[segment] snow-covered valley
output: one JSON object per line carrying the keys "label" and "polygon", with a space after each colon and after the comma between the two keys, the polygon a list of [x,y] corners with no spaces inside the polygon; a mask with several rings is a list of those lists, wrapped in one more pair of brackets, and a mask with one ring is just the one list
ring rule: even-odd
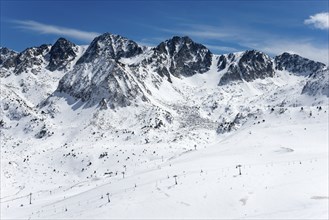
{"label": "snow-covered valley", "polygon": [[[28,53],[13,56],[13,61],[3,55],[1,65],[1,219],[64,219],[73,218],[88,219],[131,218],[136,219],[153,218],[211,218],[238,219],[245,218],[276,219],[280,218],[311,219],[328,219],[328,124],[328,66],[293,55],[284,54],[273,59],[260,52],[250,51],[224,55],[214,55],[203,46],[195,43],[187,37],[175,37],[154,48],[139,47],[135,42],[114,35],[104,34],[93,41],[89,47],[64,43],[69,49],[61,47],[65,63],[49,45],[38,62],[30,63],[31,57],[19,62]],[[19,73],[17,65],[25,62],[26,71]]]}

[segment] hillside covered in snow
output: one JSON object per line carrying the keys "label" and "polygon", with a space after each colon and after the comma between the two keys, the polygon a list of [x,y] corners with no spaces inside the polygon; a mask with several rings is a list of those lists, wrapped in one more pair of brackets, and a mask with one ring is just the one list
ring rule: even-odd
{"label": "hillside covered in snow", "polygon": [[188,37],[173,37],[154,47],[146,47],[122,36],[106,33],[95,38],[90,45],[80,46],[60,37],[54,45],[43,45],[16,52],[4,47],[0,48],[0,81],[1,98],[0,102],[1,168],[1,219],[41,219],[78,218],[82,219],[137,218],[216,218],[233,219],[248,218],[275,219],[279,218],[312,219],[328,219],[328,125],[329,69],[325,64],[307,59],[301,55],[286,53],[272,57],[260,51],[252,50],[220,55],[214,54],[205,46],[194,41]]}

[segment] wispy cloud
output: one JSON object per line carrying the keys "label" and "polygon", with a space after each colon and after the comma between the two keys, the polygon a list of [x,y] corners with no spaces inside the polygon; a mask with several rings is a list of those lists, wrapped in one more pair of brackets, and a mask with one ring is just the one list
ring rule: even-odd
{"label": "wispy cloud", "polygon": [[140,45],[141,45],[149,47],[154,47],[156,46],[161,42],[165,41],[167,38],[165,37],[151,37],[149,38],[143,38],[139,40],[135,41]]}
{"label": "wispy cloud", "polygon": [[155,44],[150,43],[141,41],[134,41],[139,45],[149,47],[155,47]]}
{"label": "wispy cloud", "polygon": [[80,40],[88,42],[94,39],[95,37],[100,35],[100,33],[94,32],[88,32],[76,29],[58,26],[47,24],[46,24],[31,20],[13,20],[15,21],[11,21],[17,25],[16,27],[21,29],[33,31],[39,34],[50,34],[69,37]]}
{"label": "wispy cloud", "polygon": [[329,12],[325,12],[321,13],[318,13],[314,15],[312,15],[307,19],[304,22],[304,24],[309,25],[311,25],[315,27],[316,28],[324,30],[329,29]]}
{"label": "wispy cloud", "polygon": [[217,45],[205,44],[204,45],[211,50],[213,50],[223,52],[236,52],[240,50],[232,47],[230,47]]}
{"label": "wispy cloud", "polygon": [[280,54],[284,52],[288,52],[297,54],[310,59],[324,63],[327,65],[329,64],[328,45],[325,47],[320,47],[315,45],[310,42],[306,42],[301,40],[297,41],[278,40],[277,39],[270,41],[266,42],[258,48],[260,50],[270,54]]}
{"label": "wispy cloud", "polygon": [[[284,37],[259,30],[253,29],[247,29],[239,27],[229,26],[230,27],[218,26],[184,24],[180,24],[179,28],[168,29],[155,27],[158,30],[169,33],[183,35],[187,35],[198,40],[203,41],[204,44],[211,49],[219,51],[232,52],[238,51],[244,48],[256,49],[267,53],[271,55],[277,55],[286,52],[292,52],[313,60],[322,62],[328,65],[328,43],[321,45],[310,39],[305,39],[301,37]],[[225,47],[223,43],[214,46],[214,43],[208,44],[209,40],[214,41],[228,42],[240,45],[240,48]]]}

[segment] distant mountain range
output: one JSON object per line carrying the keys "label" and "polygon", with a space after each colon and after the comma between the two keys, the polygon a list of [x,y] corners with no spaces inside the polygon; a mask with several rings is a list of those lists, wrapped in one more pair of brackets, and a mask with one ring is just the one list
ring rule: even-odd
{"label": "distant mountain range", "polygon": [[310,82],[302,91],[307,94],[327,94],[327,85],[322,85],[324,81],[320,79],[323,71],[327,71],[325,64],[307,59],[295,54],[284,53],[273,58],[259,51],[253,50],[222,55],[216,55],[204,46],[193,41],[188,37],[174,37],[161,43],[153,48],[142,47],[133,41],[118,35],[106,33],[94,39],[85,51],[81,47],[63,38],[58,39],[54,45],[45,45],[29,48],[19,53],[3,47],[0,50],[1,57],[0,59],[1,77],[7,77],[12,74],[16,75],[32,73],[36,75],[40,74],[50,74],[55,71],[61,71],[63,76],[58,85],[56,91],[66,93],[76,98],[95,104],[104,99],[113,106],[127,106],[133,99],[140,98],[146,102],[147,96],[144,91],[149,91],[148,85],[143,82],[144,77],[153,77],[158,84],[164,80],[171,82],[176,78],[180,79],[198,74],[207,74],[212,64],[217,66],[218,75],[221,75],[217,86],[227,85],[234,82],[249,82],[259,79],[273,78],[278,75],[277,71],[287,71],[295,75],[309,77],[312,82],[312,92],[309,91]]}

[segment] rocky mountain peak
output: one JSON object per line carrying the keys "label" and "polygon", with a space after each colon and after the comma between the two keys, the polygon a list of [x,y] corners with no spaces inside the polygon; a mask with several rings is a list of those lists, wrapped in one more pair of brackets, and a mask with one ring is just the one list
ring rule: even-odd
{"label": "rocky mountain peak", "polygon": [[0,66],[5,68],[8,69],[14,66],[14,59],[18,54],[18,53],[8,48],[4,47],[0,47]]}
{"label": "rocky mountain peak", "polygon": [[170,74],[176,77],[183,76],[191,76],[198,73],[203,73],[209,70],[211,63],[212,58],[212,54],[204,45],[196,43],[186,36],[182,37],[174,36],[173,38],[165,41],[161,43],[156,47],[154,49],[154,53],[151,60],[153,66],[156,66],[156,72],[162,76],[167,76],[169,82],[171,81]]}
{"label": "rocky mountain peak", "polygon": [[14,55],[18,55],[16,54],[18,53],[8,48],[4,47],[0,47],[0,65],[9,57]]}
{"label": "rocky mountain peak", "polygon": [[300,56],[296,54],[293,54],[285,52],[285,53],[275,57],[274,61],[277,70],[285,70],[293,73],[297,75],[302,75],[306,76],[319,71],[325,68],[325,64],[311,60],[308,59]]}
{"label": "rocky mountain peak", "polygon": [[135,42],[119,35],[116,35],[108,33],[104,33],[93,40],[88,48],[84,54],[77,62],[77,64],[91,62],[100,57],[117,60],[121,58],[127,58],[135,56],[142,53],[142,48]]}
{"label": "rocky mountain peak", "polygon": [[[179,52],[183,47],[190,49],[197,49],[197,47],[203,47],[206,49],[203,45],[194,43],[189,37],[185,36],[184,37],[174,36],[173,38],[165,41],[159,44],[159,45],[154,49],[160,53],[164,53],[170,55],[168,56],[173,56]],[[191,44],[193,48],[189,48],[190,46]]]}
{"label": "rocky mountain peak", "polygon": [[125,68],[123,64],[119,62],[120,58],[126,58],[133,57],[143,52],[141,47],[135,42],[121,36],[108,33],[102,35],[95,38],[82,56],[77,62],[73,69],[66,74],[60,81],[57,90],[59,92],[64,92],[76,98],[88,103],[89,106],[96,105],[102,103],[102,107],[107,102],[110,108],[114,108],[117,106],[129,106],[135,99],[139,98],[143,100],[146,100],[143,93],[138,84]]}
{"label": "rocky mountain peak", "polygon": [[34,73],[38,72],[41,67],[40,66],[45,63],[45,57],[48,53],[50,51],[51,45],[48,45],[44,44],[38,47],[33,47],[29,48],[18,54],[18,55],[15,59],[15,71],[14,69],[15,74],[21,74],[22,72],[26,72],[30,68]]}
{"label": "rocky mountain peak", "polygon": [[219,85],[223,85],[228,83],[232,81],[240,81],[244,80],[248,82],[257,79],[263,79],[267,77],[273,77],[275,72],[273,68],[273,64],[269,56],[261,52],[254,50],[248,50],[242,53],[232,54],[220,56],[217,65],[219,71],[227,68],[227,70],[224,74],[220,80]]}
{"label": "rocky mountain peak", "polygon": [[78,47],[74,44],[71,42],[63,38],[59,38],[56,42],[51,48],[50,52],[49,53],[49,63],[47,67],[50,71],[59,70],[60,70],[64,69],[69,62],[73,60],[77,55]]}

